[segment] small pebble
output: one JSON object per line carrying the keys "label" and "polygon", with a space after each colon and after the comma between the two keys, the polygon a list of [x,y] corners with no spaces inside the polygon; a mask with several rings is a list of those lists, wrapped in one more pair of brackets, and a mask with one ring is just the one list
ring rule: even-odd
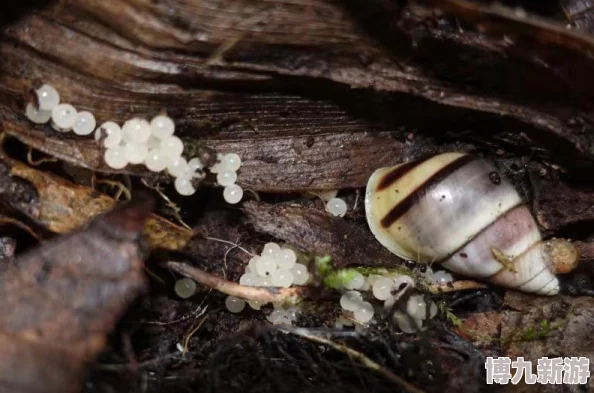
{"label": "small pebble", "polygon": [[362,302],[353,312],[354,318],[358,321],[362,323],[368,323],[373,318],[374,312],[373,306],[368,302]]}
{"label": "small pebble", "polygon": [[342,308],[348,311],[354,311],[363,303],[362,296],[360,292],[351,290],[346,292],[341,296],[340,300],[340,304]]}
{"label": "small pebble", "polygon": [[77,116],[77,111],[72,105],[68,104],[59,104],[52,109],[52,114],[51,116],[52,124],[57,131],[62,132],[67,132],[71,130],[75,123]]}
{"label": "small pebble", "polygon": [[119,145],[123,138],[122,130],[119,125],[114,122],[109,121],[104,123],[96,130],[95,135],[95,140],[99,141],[103,138],[105,138],[103,142],[104,146],[107,148],[115,147]]}
{"label": "small pebble", "polygon": [[86,111],[82,111],[77,113],[76,119],[74,124],[72,128],[75,134],[82,136],[90,135],[94,131],[96,126],[96,122],[95,118],[92,113]]}
{"label": "small pebble", "polygon": [[59,94],[55,88],[48,84],[43,84],[40,88],[35,91],[38,100],[39,106],[39,110],[44,111],[52,111],[60,102],[60,98]]}
{"label": "small pebble", "polygon": [[276,271],[277,267],[277,263],[274,259],[268,256],[261,256],[256,263],[256,270],[258,275],[262,277],[270,277],[274,271]]}
{"label": "small pebble", "polygon": [[379,277],[374,283],[372,289],[373,294],[375,298],[382,301],[386,299],[391,296],[391,291],[394,284],[393,280],[387,277]]}
{"label": "small pebble", "polygon": [[159,139],[165,139],[173,135],[175,130],[175,126],[173,121],[170,117],[163,115],[158,115],[152,119],[150,124],[152,135]]}
{"label": "small pebble", "polygon": [[216,177],[217,181],[218,184],[222,186],[229,186],[234,185],[237,179],[237,175],[234,171],[224,170],[226,171],[219,172]]}
{"label": "small pebble", "polygon": [[168,159],[163,155],[160,149],[150,149],[144,162],[147,169],[153,172],[160,172],[167,168]]}
{"label": "small pebble", "polygon": [[290,287],[293,283],[294,278],[291,272],[287,269],[280,269],[273,271],[270,278],[273,286],[282,287],[286,288]]}
{"label": "small pebble", "polygon": [[151,135],[151,129],[150,125],[146,120],[138,118],[134,118],[125,122],[122,128],[123,138],[126,142],[138,145],[141,144],[147,144],[148,141]]}
{"label": "small pebble", "polygon": [[225,305],[228,310],[233,313],[238,313],[242,311],[245,307],[245,301],[241,299],[234,296],[228,296],[225,300]]}
{"label": "small pebble", "polygon": [[127,143],[124,147],[125,152],[127,160],[131,164],[139,164],[143,163],[148,156],[148,145],[144,144]]}
{"label": "small pebble", "polygon": [[360,273],[355,271],[351,280],[344,285],[346,289],[359,289],[364,285],[365,281],[365,277]]}
{"label": "small pebble", "polygon": [[309,273],[306,266],[302,264],[301,264],[296,263],[291,269],[294,279],[293,284],[296,285],[302,285],[306,284],[309,278]]}
{"label": "small pebble", "polygon": [[36,109],[32,103],[28,103],[26,109],[26,116],[31,122],[38,124],[43,124],[47,123],[50,119],[52,115],[51,110],[43,111],[45,110],[40,110]]}
{"label": "small pebble", "polygon": [[236,204],[242,199],[243,195],[243,189],[239,186],[237,184],[233,184],[233,185],[226,186],[223,191],[223,195],[224,199],[227,203],[234,204]]}
{"label": "small pebble", "polygon": [[180,195],[187,196],[193,195],[196,191],[190,179],[184,178],[176,178],[174,182],[174,185],[176,190]]}
{"label": "small pebble", "polygon": [[189,278],[183,278],[176,281],[174,288],[177,295],[181,298],[185,299],[193,296],[196,291],[197,286],[195,281]]}
{"label": "small pebble", "polygon": [[330,200],[329,200],[326,205],[326,210],[331,214],[335,216],[343,217],[346,214],[347,210],[347,206],[345,201],[339,198],[334,198]]}
{"label": "small pebble", "polygon": [[121,169],[125,167],[128,163],[126,156],[124,146],[118,146],[107,148],[104,154],[104,160],[108,166],[114,169]]}
{"label": "small pebble", "polygon": [[233,153],[229,153],[224,156],[221,161],[222,169],[234,172],[238,171],[240,168],[242,163],[240,158],[237,154]]}

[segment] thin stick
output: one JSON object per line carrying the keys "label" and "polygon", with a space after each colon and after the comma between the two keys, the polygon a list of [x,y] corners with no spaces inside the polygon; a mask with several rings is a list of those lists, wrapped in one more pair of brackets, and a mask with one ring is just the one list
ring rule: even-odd
{"label": "thin stick", "polygon": [[462,280],[449,283],[441,284],[435,284],[428,287],[434,293],[445,293],[465,290],[478,289],[483,289],[489,287],[485,284],[469,280]]}
{"label": "thin stick", "polygon": [[241,298],[247,300],[252,300],[264,302],[284,302],[286,301],[295,302],[302,298],[307,291],[307,287],[275,288],[277,287],[253,287],[243,286],[216,276],[183,263],[177,262],[167,262],[166,266],[177,273],[195,280],[199,283],[223,293]]}
{"label": "thin stick", "polygon": [[257,255],[250,252],[246,249],[231,241],[226,240],[214,237],[204,236],[205,239],[222,243],[234,246],[241,250],[247,254],[253,257],[257,256]]}
{"label": "thin stick", "polygon": [[424,391],[407,381],[401,377],[396,375],[390,371],[363,354],[342,344],[339,344],[322,337],[313,335],[306,329],[302,328],[284,327],[280,327],[279,329],[301,337],[313,342],[329,346],[329,347],[346,355],[350,358],[358,361],[363,365],[371,370],[376,372],[390,381],[400,388],[412,393],[425,393]]}

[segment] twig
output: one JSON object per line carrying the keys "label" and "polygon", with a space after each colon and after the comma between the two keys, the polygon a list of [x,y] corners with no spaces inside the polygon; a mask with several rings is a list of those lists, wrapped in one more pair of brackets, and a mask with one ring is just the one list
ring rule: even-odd
{"label": "twig", "polygon": [[329,346],[329,347],[346,355],[350,358],[358,361],[363,365],[371,370],[376,372],[390,381],[400,388],[412,393],[425,393],[423,390],[410,383],[401,377],[396,375],[390,371],[366,356],[366,355],[346,346],[347,345],[340,344],[319,336],[312,335],[308,329],[289,327],[280,327],[279,329],[306,339],[313,342]]}
{"label": "twig", "polygon": [[167,322],[153,321],[144,321],[140,323],[150,325],[155,325],[164,326],[173,324],[181,322],[190,318],[196,315],[197,318],[203,315],[208,310],[208,305],[202,309],[202,306],[210,293],[209,291],[204,298],[198,307],[190,314],[184,316],[176,320]]}
{"label": "twig", "polygon": [[0,224],[7,224],[16,226],[29,234],[33,237],[38,241],[41,242],[43,241],[42,237],[37,234],[27,225],[15,219],[3,216],[0,216]]}
{"label": "twig", "polygon": [[195,328],[194,328],[188,333],[184,336],[183,343],[183,349],[182,356],[186,356],[185,355],[188,351],[188,347],[189,341],[192,337],[200,328],[204,323],[208,317],[208,315],[205,315],[199,322]]}
{"label": "twig", "polygon": [[114,198],[118,202],[121,195],[124,194],[126,198],[126,200],[131,200],[131,193],[130,189],[125,186],[122,182],[104,179],[93,179],[92,181],[92,185],[94,188],[94,184],[104,184],[118,189],[118,191],[114,197]]}
{"label": "twig", "polygon": [[180,214],[180,209],[168,196],[164,194],[158,186],[150,186],[144,178],[140,180],[146,187],[151,189],[158,193],[159,196],[164,200],[167,207],[173,211],[173,215],[179,223],[187,229],[191,231],[193,230],[189,225],[184,222]]}
{"label": "twig", "polygon": [[42,164],[47,162],[48,163],[58,162],[59,160],[55,158],[51,157],[47,157],[39,159],[40,160],[35,161],[32,156],[33,148],[29,147],[27,155],[27,159],[28,163],[32,166],[38,166]]}
{"label": "twig", "polygon": [[304,287],[279,288],[275,287],[253,287],[243,286],[238,284],[221,278],[183,263],[177,262],[167,262],[166,266],[177,273],[195,280],[199,283],[223,293],[247,300],[251,300],[265,302],[297,302],[307,292],[308,288]]}
{"label": "twig", "polygon": [[257,256],[257,255],[250,252],[246,249],[240,246],[236,243],[226,240],[214,237],[204,236],[204,238],[208,240],[215,241],[226,244],[231,245],[241,250],[247,254],[253,257]]}
{"label": "twig", "polygon": [[483,289],[489,287],[485,284],[469,280],[462,280],[449,283],[441,284],[435,284],[428,287],[434,293],[445,293],[465,290],[478,289]]}
{"label": "twig", "polygon": [[98,364],[97,367],[102,370],[109,371],[119,371],[128,369],[132,367],[139,369],[157,364],[163,361],[170,359],[174,359],[178,358],[183,359],[183,357],[177,350],[176,352],[160,357],[154,358],[146,361],[140,362],[135,365],[129,363],[117,364]]}

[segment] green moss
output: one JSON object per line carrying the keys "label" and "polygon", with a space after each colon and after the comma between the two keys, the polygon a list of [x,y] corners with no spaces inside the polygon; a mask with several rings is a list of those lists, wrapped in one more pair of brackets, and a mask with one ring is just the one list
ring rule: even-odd
{"label": "green moss", "polygon": [[348,268],[332,271],[324,277],[324,284],[328,287],[335,289],[343,288],[354,279],[358,272],[359,273],[357,269],[353,268]]}

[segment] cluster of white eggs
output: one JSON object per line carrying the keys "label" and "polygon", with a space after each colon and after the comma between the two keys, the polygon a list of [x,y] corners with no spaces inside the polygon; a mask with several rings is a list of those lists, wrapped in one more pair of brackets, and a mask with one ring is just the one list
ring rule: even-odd
{"label": "cluster of white eggs", "polygon": [[[127,121],[121,126],[112,121],[107,121],[95,130],[96,122],[94,115],[87,111],[78,112],[72,104],[60,103],[60,96],[56,89],[48,84],[44,84],[35,91],[38,106],[29,102],[26,108],[26,117],[36,124],[44,124],[51,120],[52,127],[59,132],[73,132],[78,135],[85,136],[95,132],[95,140],[102,143],[105,148],[104,161],[112,169],[122,169],[128,165],[144,164],[147,169],[153,172],[166,171],[175,178],[174,185],[177,192],[185,196],[193,195],[196,190],[193,184],[193,179],[204,177],[203,171],[204,165],[198,157],[188,160],[182,156],[184,145],[181,139],[174,135],[175,125],[172,119],[165,115],[157,115],[150,122],[141,118],[134,118]],[[237,204],[243,197],[243,189],[235,184],[241,161],[237,154],[231,153],[224,155],[218,154],[219,161],[211,167],[211,173],[217,173],[217,182],[224,187],[223,196],[228,203]]]}
{"label": "cluster of white eggs", "polygon": [[72,131],[78,135],[89,135],[95,130],[96,122],[93,114],[87,111],[82,111],[78,112],[71,104],[65,103],[60,103],[60,95],[51,85],[45,84],[35,91],[38,106],[30,102],[26,105],[26,115],[29,120],[37,124],[45,124],[51,120],[51,125],[56,131],[65,133]]}
{"label": "cluster of white eggs", "polygon": [[[335,322],[336,327],[341,327],[348,325],[347,321],[353,319],[360,323],[366,324],[372,321],[375,312],[372,302],[364,300],[363,292],[371,292],[373,298],[384,303],[383,308],[385,312],[390,312],[396,300],[395,296],[406,286],[415,287],[414,281],[410,276],[386,273],[381,275],[375,274],[364,275],[358,272],[350,274],[350,280],[343,285],[345,290],[340,299],[340,304],[345,313]],[[403,332],[412,333],[421,329],[424,320],[434,317],[437,312],[437,305],[430,301],[427,314],[427,304],[421,295],[413,295],[408,298],[406,305],[406,312],[397,311],[392,315],[395,321]],[[433,273],[428,269],[429,273],[424,273],[427,280],[433,282],[444,283],[453,279],[449,273],[442,271]]]}
{"label": "cluster of white eggs", "polygon": [[[301,263],[297,263],[297,255],[292,249],[280,246],[279,244],[270,242],[265,245],[261,255],[252,257],[246,267],[245,272],[239,279],[240,284],[246,286],[273,287],[280,287],[287,288],[293,285],[303,285],[307,283],[309,279],[309,273],[307,267]],[[234,312],[241,312],[245,306],[245,301],[233,296],[228,296],[226,300],[226,306],[229,311]],[[286,315],[280,315],[284,309],[282,304],[275,304],[275,311],[267,318],[275,320],[281,317],[288,317],[295,314],[295,310],[287,311]],[[250,307],[257,310],[261,308],[262,304],[257,301],[248,301]]]}
{"label": "cluster of white eggs", "polygon": [[237,172],[240,168],[242,163],[240,157],[234,153],[230,153],[225,155],[217,154],[218,162],[210,168],[210,172],[217,174],[216,178],[219,185],[224,187],[223,194],[224,200],[232,204],[238,203],[243,198],[243,189],[235,183],[237,179]]}

